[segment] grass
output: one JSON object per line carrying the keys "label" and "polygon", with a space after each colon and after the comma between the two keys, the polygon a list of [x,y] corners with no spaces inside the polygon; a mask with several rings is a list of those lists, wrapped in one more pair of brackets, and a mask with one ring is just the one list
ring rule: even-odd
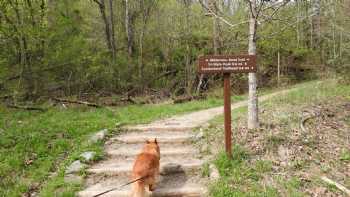
{"label": "grass", "polygon": [[346,162],[350,162],[350,151],[345,149],[343,149],[340,156],[340,160]]}
{"label": "grass", "polygon": [[257,197],[270,196],[268,197],[278,196],[277,192],[274,188],[266,186],[260,186],[259,181],[263,178],[263,174],[271,171],[272,170],[270,162],[261,160],[254,165],[250,165],[248,162],[250,156],[242,147],[237,145],[233,149],[233,156],[230,160],[224,152],[222,152],[219,154],[214,162],[219,171],[221,177],[218,182],[211,186],[210,191],[210,196],[217,197],[235,197],[252,196]]}
{"label": "grass", "polygon": [[201,171],[201,176],[204,177],[209,177],[210,175],[210,168],[209,163],[206,163],[202,166]]}
{"label": "grass", "polygon": [[284,187],[286,195],[290,197],[301,197],[306,196],[301,192],[299,190],[302,186],[303,183],[297,178],[295,177],[290,178],[292,179],[286,180],[282,180],[281,179],[280,184]]}

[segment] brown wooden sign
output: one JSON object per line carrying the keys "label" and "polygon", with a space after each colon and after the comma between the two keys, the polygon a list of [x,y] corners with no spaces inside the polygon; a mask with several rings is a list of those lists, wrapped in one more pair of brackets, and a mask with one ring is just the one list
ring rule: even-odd
{"label": "brown wooden sign", "polygon": [[256,60],[256,56],[254,55],[240,55],[236,56],[232,55],[210,55],[206,56],[203,56],[199,57],[199,73],[203,74],[226,73],[250,73],[257,72]]}
{"label": "brown wooden sign", "polygon": [[231,107],[230,84],[230,73],[250,73],[257,72],[256,59],[256,55],[241,55],[237,56],[229,55],[210,55],[208,56],[203,56],[199,57],[199,73],[204,74],[213,74],[222,73],[224,78],[224,116],[225,122],[224,120],[225,134],[225,147],[228,157],[232,158],[232,142],[231,119]]}

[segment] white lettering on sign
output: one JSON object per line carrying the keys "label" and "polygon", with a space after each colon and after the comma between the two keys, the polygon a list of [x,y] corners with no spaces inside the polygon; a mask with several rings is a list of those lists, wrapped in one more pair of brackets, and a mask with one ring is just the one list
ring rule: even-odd
{"label": "white lettering on sign", "polygon": [[200,72],[207,73],[218,73],[222,72],[229,73],[235,73],[233,72],[241,73],[256,72],[256,60],[255,56],[244,55],[238,56],[212,55],[214,56],[209,56],[201,57],[199,63],[199,68]]}
{"label": "white lettering on sign", "polygon": [[[206,69],[202,68],[205,70],[211,70],[209,69],[216,70],[221,70],[214,67],[221,67],[226,68],[224,67],[241,66],[248,66],[247,61],[249,61],[249,58],[219,58],[221,59],[215,58],[209,58],[211,59],[206,59],[206,62],[208,62],[208,66],[212,68],[208,69]],[[226,69],[229,70],[231,69]]]}

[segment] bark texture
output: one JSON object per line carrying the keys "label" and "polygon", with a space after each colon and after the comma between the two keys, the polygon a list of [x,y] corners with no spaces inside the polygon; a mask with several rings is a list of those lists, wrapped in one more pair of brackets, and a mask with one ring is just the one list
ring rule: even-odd
{"label": "bark texture", "polygon": [[[258,107],[257,86],[257,78],[256,73],[249,73],[249,90],[248,111],[248,128],[251,129],[255,129],[259,127],[258,112]],[[254,0],[251,3],[250,9],[251,9],[250,15],[249,28],[249,42],[248,51],[249,55],[256,55],[256,32],[257,28],[256,11],[256,1]]]}

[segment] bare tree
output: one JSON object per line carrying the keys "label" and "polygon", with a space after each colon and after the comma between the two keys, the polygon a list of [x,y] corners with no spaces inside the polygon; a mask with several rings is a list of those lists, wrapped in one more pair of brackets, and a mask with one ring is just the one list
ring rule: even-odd
{"label": "bare tree", "polygon": [[315,13],[312,17],[312,35],[311,35],[313,39],[313,47],[319,47],[319,46],[321,39],[321,0],[313,0],[312,3],[312,12]]}
{"label": "bare tree", "polygon": [[[220,46],[220,40],[219,36],[220,32],[220,21],[217,17],[213,17],[213,42],[214,54],[219,54]],[[208,6],[212,11],[213,13],[217,15],[218,13],[218,6],[216,0],[210,0],[209,2],[209,6]]]}
{"label": "bare tree", "polygon": [[185,26],[184,30],[186,45],[186,51],[185,70],[185,79],[186,92],[188,95],[191,94],[191,82],[192,82],[191,78],[192,72],[191,74],[190,56],[190,35],[191,30],[190,23],[190,19],[191,11],[190,7],[192,2],[190,1],[192,0],[183,0],[184,5],[185,9],[184,8],[185,16]]}
{"label": "bare tree", "polygon": [[[250,129],[254,129],[259,127],[258,112],[258,106],[257,85],[257,78],[256,73],[249,73],[249,91],[248,112],[248,128]],[[253,1],[249,1],[250,14],[249,25],[249,35],[248,54],[251,55],[256,55],[256,41],[257,23],[258,13],[257,8],[257,4],[256,0],[251,0]]]}
{"label": "bare tree", "polygon": [[135,14],[133,10],[131,8],[129,0],[125,0],[125,26],[127,37],[127,47],[129,58],[133,56],[134,50],[134,24]]}
{"label": "bare tree", "polygon": [[[114,37],[114,27],[113,29],[114,23],[112,19],[110,19],[114,16],[112,16],[113,12],[113,8],[111,8],[110,18],[108,18],[106,10],[105,0],[92,0],[99,6],[99,10],[103,21],[105,26],[106,43],[108,48],[114,61],[116,57],[116,47],[114,41],[116,40],[112,37]],[[113,6],[113,0],[109,0],[110,6],[110,7]]]}
{"label": "bare tree", "polygon": [[146,0],[141,0],[139,1],[141,12],[141,23],[142,21],[139,37],[139,56],[138,60],[139,60],[138,64],[139,68],[139,79],[141,83],[143,80],[143,72],[144,68],[143,55],[144,46],[143,45],[145,32],[146,30],[148,21],[151,13],[151,9],[155,6],[155,0],[150,0],[144,1]]}
{"label": "bare tree", "polygon": [[109,29],[110,27],[110,38],[112,57],[112,62],[115,63],[116,59],[116,53],[117,51],[115,37],[115,30],[114,13],[114,6],[113,1],[115,0],[109,0],[109,5],[110,13],[109,18],[110,24]]}

